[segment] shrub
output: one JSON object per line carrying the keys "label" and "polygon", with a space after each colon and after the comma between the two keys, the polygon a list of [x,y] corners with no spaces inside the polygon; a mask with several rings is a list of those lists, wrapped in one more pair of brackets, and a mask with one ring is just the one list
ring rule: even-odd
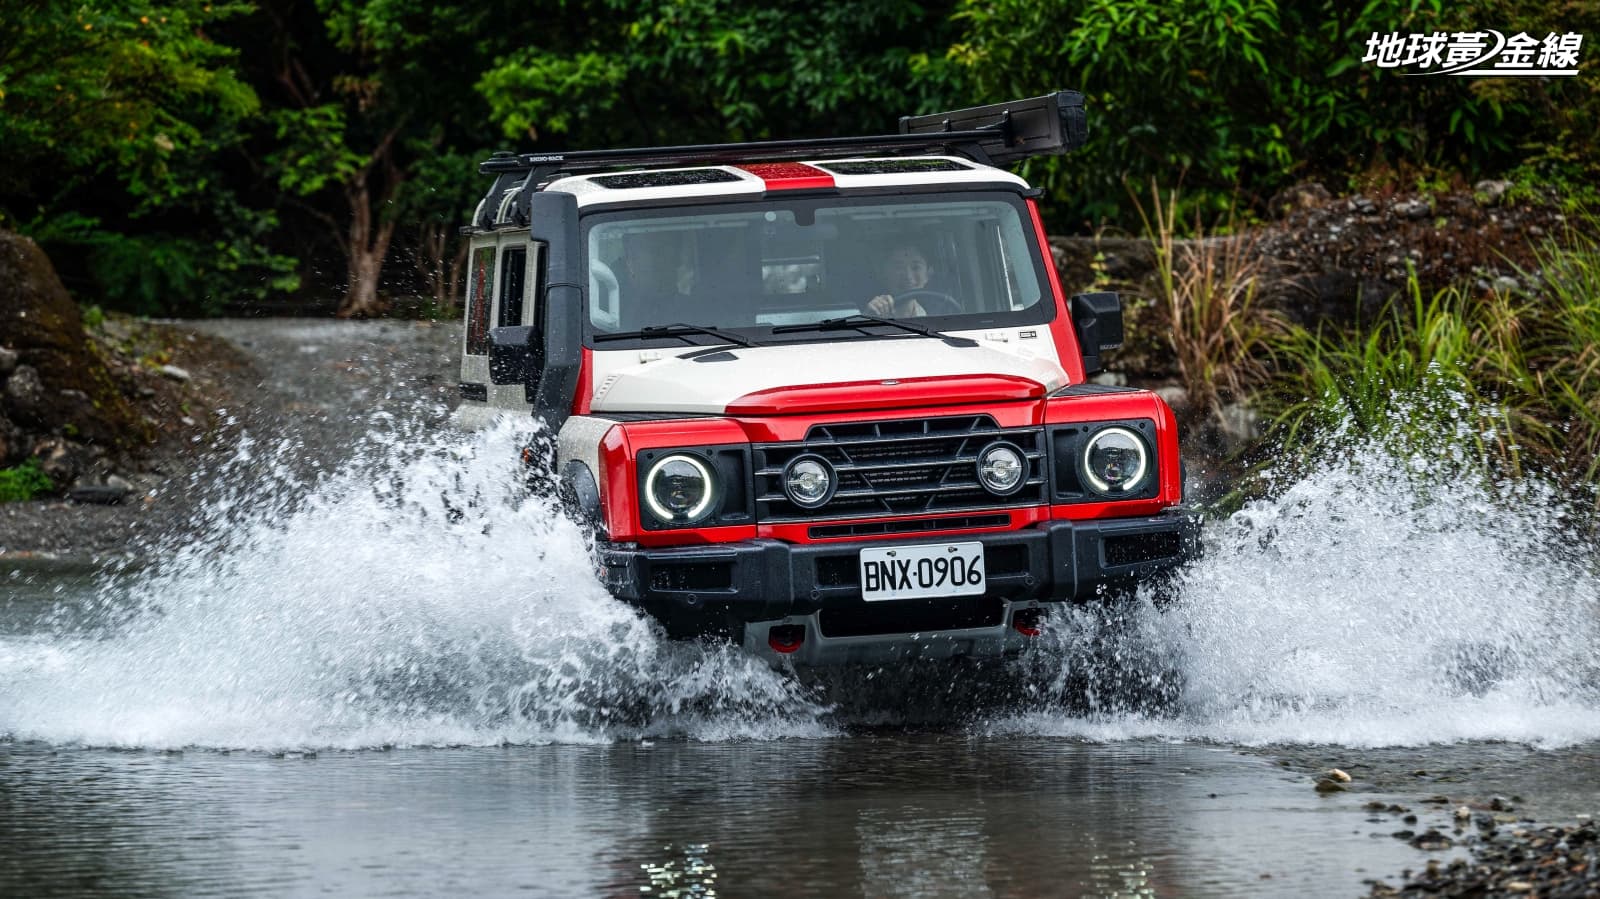
{"label": "shrub", "polygon": [[39,467],[37,460],[30,459],[15,467],[0,469],[0,502],[24,501],[55,491],[55,485],[51,478]]}

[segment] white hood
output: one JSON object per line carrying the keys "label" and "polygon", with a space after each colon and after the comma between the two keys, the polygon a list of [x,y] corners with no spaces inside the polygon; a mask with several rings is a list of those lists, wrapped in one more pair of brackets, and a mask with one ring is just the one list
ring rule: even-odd
{"label": "white hood", "polygon": [[[825,385],[878,380],[995,375],[1026,378],[1051,391],[1068,383],[1064,372],[1054,359],[1003,351],[982,343],[969,347],[955,347],[934,339],[908,338],[883,340],[859,340],[747,348],[729,347],[723,352],[708,355],[704,349],[664,352],[660,358],[640,363],[641,351],[602,351],[595,354],[595,390],[590,408],[595,412],[675,412],[713,414],[725,413],[730,403],[749,394],[781,388]],[[699,358],[678,358],[684,352],[695,353]]]}

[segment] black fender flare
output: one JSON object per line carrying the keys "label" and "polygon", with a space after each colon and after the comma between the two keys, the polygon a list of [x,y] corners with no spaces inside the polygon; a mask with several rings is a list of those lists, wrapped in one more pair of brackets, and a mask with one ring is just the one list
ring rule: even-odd
{"label": "black fender flare", "polygon": [[604,518],[597,481],[587,465],[577,460],[570,460],[561,466],[557,489],[557,496],[563,511],[576,523],[587,531],[597,535],[604,535]]}

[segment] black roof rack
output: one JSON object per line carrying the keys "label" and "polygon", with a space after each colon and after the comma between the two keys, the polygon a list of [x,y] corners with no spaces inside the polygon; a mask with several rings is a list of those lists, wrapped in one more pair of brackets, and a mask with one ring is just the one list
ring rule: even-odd
{"label": "black roof rack", "polygon": [[743,162],[846,157],[865,154],[914,154],[945,153],[962,156],[984,164],[1003,165],[1036,155],[1059,154],[1083,145],[1088,134],[1082,94],[1072,91],[1057,91],[1044,96],[930,115],[901,117],[899,134],[597,150],[541,154],[498,153],[480,165],[480,172],[527,182],[532,186],[555,174],[583,174],[625,167],[707,165]]}

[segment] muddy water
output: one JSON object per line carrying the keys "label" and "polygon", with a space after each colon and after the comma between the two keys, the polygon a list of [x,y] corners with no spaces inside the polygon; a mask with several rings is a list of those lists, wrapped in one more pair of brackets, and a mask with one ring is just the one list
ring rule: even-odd
{"label": "muddy water", "polygon": [[[1031,652],[999,672],[944,668],[851,672],[827,684],[770,669],[727,648],[674,643],[598,588],[580,534],[519,483],[512,460],[525,437],[510,426],[467,437],[388,411],[362,424],[344,465],[308,468],[296,438],[252,434],[215,474],[200,541],[162,547],[146,568],[94,573],[0,561],[0,895],[96,890],[140,894],[437,893],[663,895],[678,887],[729,895],[1357,895],[1365,877],[1393,877],[1428,857],[1390,834],[1412,826],[1365,803],[1404,804],[1426,825],[1446,825],[1452,804],[1504,793],[1524,812],[1552,818],[1588,814],[1600,803],[1600,702],[1593,651],[1600,629],[1594,555],[1551,490],[1477,483],[1434,449],[1409,455],[1362,443],[1207,530],[1208,554],[1178,579],[1162,611],[1142,600],[1111,614],[1059,614]],[[1129,704],[1126,679],[1152,676],[1178,686],[1170,704]],[[1349,792],[1318,796],[1313,776],[1335,764],[1356,776]],[[992,676],[1003,690],[969,690]]]}
{"label": "muddy water", "polygon": [[168,753],[67,749],[29,742],[0,745],[0,894],[35,895],[92,890],[122,894],[551,895],[641,895],[641,888],[702,885],[726,896],[931,896],[1054,895],[1130,896],[1355,895],[1364,879],[1418,864],[1422,854],[1394,838],[1369,836],[1355,796],[1318,799],[1301,780],[1260,759],[1208,746],[897,734],[756,742],[628,742],[613,745],[420,749],[317,753],[312,757],[202,751]]}

